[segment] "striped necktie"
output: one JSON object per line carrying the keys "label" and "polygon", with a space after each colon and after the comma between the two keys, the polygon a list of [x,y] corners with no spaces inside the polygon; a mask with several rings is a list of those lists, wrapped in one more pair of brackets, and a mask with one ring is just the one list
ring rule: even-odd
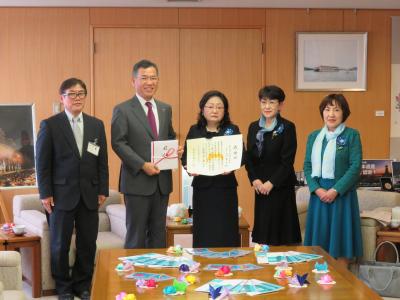
{"label": "striped necktie", "polygon": [[148,112],[147,116],[149,124],[152,130],[153,134],[156,140],[158,138],[158,134],[157,129],[155,117],[152,107],[152,103],[148,101],[145,103],[148,108]]}
{"label": "striped necktie", "polygon": [[82,155],[83,137],[81,129],[79,125],[81,121],[80,117],[76,117],[78,118],[72,118],[72,125],[73,132],[77,145],[80,155],[81,157]]}

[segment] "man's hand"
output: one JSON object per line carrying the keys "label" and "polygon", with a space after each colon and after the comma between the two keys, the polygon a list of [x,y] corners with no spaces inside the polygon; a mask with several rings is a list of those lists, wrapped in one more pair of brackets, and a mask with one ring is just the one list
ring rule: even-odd
{"label": "man's hand", "polygon": [[157,167],[157,166],[152,163],[148,162],[145,162],[142,168],[142,169],[147,175],[151,176],[156,175],[160,173],[160,171]]}
{"label": "man's hand", "polygon": [[178,153],[178,158],[181,159],[183,154],[184,150],[182,146],[178,146],[177,155]]}
{"label": "man's hand", "polygon": [[106,198],[106,196],[104,195],[98,195],[98,201],[99,207],[105,202]]}
{"label": "man's hand", "polygon": [[44,207],[46,211],[50,214],[52,213],[52,208],[54,205],[53,197],[47,197],[49,198],[41,199],[43,207]]}

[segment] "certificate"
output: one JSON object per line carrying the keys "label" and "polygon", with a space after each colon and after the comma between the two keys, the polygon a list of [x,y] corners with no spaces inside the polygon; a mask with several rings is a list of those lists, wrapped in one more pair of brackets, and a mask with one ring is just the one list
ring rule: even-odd
{"label": "certificate", "polygon": [[242,159],[243,143],[242,134],[235,135],[214,137],[210,139],[202,138],[187,140],[187,173],[212,176],[235,170],[240,168]]}
{"label": "certificate", "polygon": [[163,141],[151,141],[151,162],[157,166],[161,170],[176,169],[178,166],[178,140],[167,140]]}

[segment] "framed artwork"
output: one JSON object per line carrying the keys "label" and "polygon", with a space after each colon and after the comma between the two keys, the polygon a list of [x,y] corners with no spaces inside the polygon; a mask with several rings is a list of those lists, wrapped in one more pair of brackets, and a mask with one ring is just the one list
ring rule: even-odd
{"label": "framed artwork", "polygon": [[393,185],[395,189],[400,189],[400,161],[393,161],[392,164],[392,169],[393,175],[392,177],[393,181]]}
{"label": "framed artwork", "polygon": [[34,104],[9,105],[5,104],[0,104],[0,189],[28,187],[32,187],[36,186],[35,157],[35,131]]}
{"label": "framed artwork", "polygon": [[296,90],[301,91],[366,91],[367,63],[367,33],[350,33],[328,32],[324,33],[308,32],[298,32],[296,35]]}
{"label": "framed artwork", "polygon": [[382,183],[381,178],[387,178],[391,179],[393,174],[392,167],[392,160],[388,159],[366,159],[362,161],[362,167],[360,176],[359,187],[381,187]]}

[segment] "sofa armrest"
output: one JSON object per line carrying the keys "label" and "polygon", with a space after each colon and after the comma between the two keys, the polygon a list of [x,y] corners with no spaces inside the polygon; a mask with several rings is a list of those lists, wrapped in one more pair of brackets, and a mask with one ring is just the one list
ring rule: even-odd
{"label": "sofa armrest", "polygon": [[37,235],[43,238],[46,233],[48,233],[49,229],[49,228],[45,214],[36,210],[25,210],[20,213],[20,215],[14,215],[14,223],[16,224],[20,224],[25,225],[28,231]]}
{"label": "sofa armrest", "polygon": [[367,210],[372,210],[379,207],[391,207],[400,206],[400,193],[395,192],[381,191],[363,189],[359,188],[357,191],[359,206],[360,211]]}
{"label": "sofa armrest", "polygon": [[19,253],[15,251],[0,251],[0,280],[3,284],[5,290],[22,290],[22,280],[21,261],[21,257]]}
{"label": "sofa armrest", "polygon": [[15,195],[13,198],[13,215],[15,216],[19,216],[21,212],[21,211],[28,210],[36,210],[43,213],[45,212],[41,202],[39,198],[39,194],[27,194],[25,195]]}
{"label": "sofa armrest", "polygon": [[112,204],[107,206],[106,211],[109,218],[110,219],[111,231],[112,232],[119,236],[120,238],[125,239],[126,233],[126,225],[125,221],[126,217],[126,210],[125,205],[121,204]]}
{"label": "sofa armrest", "polygon": [[105,201],[99,208],[99,212],[106,212],[106,209],[108,205],[115,204],[121,204],[121,197],[119,192],[115,190],[110,189],[109,192],[109,197],[107,197]]}

